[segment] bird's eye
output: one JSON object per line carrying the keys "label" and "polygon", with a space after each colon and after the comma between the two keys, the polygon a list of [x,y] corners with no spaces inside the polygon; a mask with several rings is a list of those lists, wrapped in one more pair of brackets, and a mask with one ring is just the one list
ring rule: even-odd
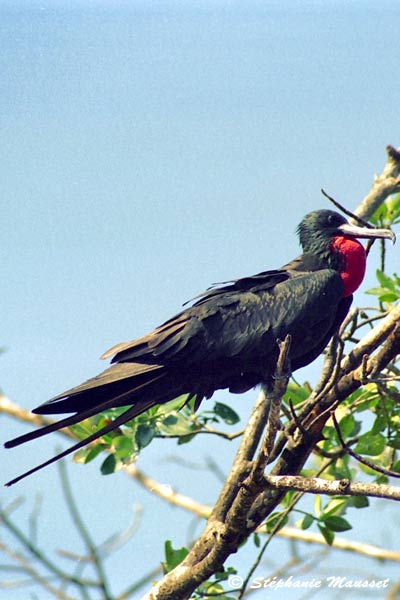
{"label": "bird's eye", "polygon": [[328,224],[330,225],[334,225],[334,219],[333,215],[329,215],[328,218]]}

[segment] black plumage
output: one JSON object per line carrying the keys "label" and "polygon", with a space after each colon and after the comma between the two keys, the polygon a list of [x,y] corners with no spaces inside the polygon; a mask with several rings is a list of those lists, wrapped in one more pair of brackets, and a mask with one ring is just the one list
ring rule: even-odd
{"label": "black plumage", "polygon": [[[348,280],[361,276],[354,271],[363,267],[363,249],[354,237],[385,237],[393,239],[393,234],[387,230],[363,229],[352,226],[338,213],[322,209],[306,215],[299,227],[299,235],[304,254],[280,269],[264,272],[214,287],[198,297],[192,305],[142,338],[115,346],[104,354],[103,358],[112,357],[111,366],[97,376],[59,395],[32,411],[40,415],[76,413],[53,424],[31,432],[6,443],[6,447],[12,447],[79,421],[110,408],[126,406],[127,410],[108,425],[64,452],[9,483],[13,483],[117,427],[153,406],[185,394],[195,397],[197,407],[203,398],[209,398],[216,389],[228,389],[234,393],[241,393],[261,383],[267,386],[271,383],[278,354],[277,340],[291,334],[290,362],[292,370],[305,366],[320,354],[345,317],[352,301]],[[360,265],[346,257],[346,240],[353,244]],[[344,245],[336,247],[335,240],[344,240]]]}

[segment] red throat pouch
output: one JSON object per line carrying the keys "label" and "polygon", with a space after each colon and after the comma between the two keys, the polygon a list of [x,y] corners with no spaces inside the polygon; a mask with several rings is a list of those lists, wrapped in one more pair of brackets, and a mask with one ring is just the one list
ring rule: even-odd
{"label": "red throat pouch", "polygon": [[344,266],[340,273],[344,286],[344,296],[346,297],[352,294],[360,285],[364,277],[366,266],[366,254],[363,245],[357,240],[353,238],[349,238],[342,236],[336,236],[333,239],[331,248],[335,251],[340,253],[344,260]]}

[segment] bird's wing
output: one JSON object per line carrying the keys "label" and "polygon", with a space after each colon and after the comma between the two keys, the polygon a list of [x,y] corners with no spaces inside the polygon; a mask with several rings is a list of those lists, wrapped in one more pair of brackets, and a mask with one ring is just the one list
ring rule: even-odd
{"label": "bird's wing", "polygon": [[338,273],[330,268],[309,273],[293,272],[270,272],[247,279],[248,284],[214,290],[195,304],[142,338],[115,346],[105,353],[103,357],[114,356],[113,363],[133,361],[186,367],[195,363],[210,362],[249,353],[249,358],[261,351],[263,355],[276,346],[276,339],[289,333],[302,335],[304,330],[318,326],[322,322],[334,318],[336,309],[343,292],[343,285]]}
{"label": "bird's wing", "polygon": [[[216,284],[194,298],[195,302],[192,308],[207,304],[206,311],[186,309],[176,315],[158,327],[152,332],[140,338],[131,341],[118,343],[110,348],[101,355],[101,360],[113,357],[112,362],[127,361],[132,360],[134,356],[139,356],[141,352],[152,345],[153,340],[165,350],[176,342],[177,337],[187,326],[191,318],[195,315],[199,317],[204,316],[211,316],[214,312],[214,308],[218,309],[224,307],[231,306],[230,301],[232,294],[241,293],[242,303],[245,299],[243,293],[248,292],[255,293],[259,290],[265,290],[270,289],[280,282],[289,278],[289,273],[285,270],[270,270],[248,277]],[[210,301],[218,300],[216,304]],[[134,349],[134,355],[129,351]]]}
{"label": "bird's wing", "polygon": [[253,293],[258,289],[266,290],[275,286],[276,284],[289,278],[289,272],[285,269],[274,270],[264,271],[252,276],[237,279],[213,284],[213,285],[204,292],[192,299],[197,301],[193,305],[199,305],[210,300],[212,298],[223,295],[227,293],[252,291]]}

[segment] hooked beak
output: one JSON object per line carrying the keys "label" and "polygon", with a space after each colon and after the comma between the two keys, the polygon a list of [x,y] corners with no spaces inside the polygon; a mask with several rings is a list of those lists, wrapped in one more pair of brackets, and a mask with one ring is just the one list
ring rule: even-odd
{"label": "hooked beak", "polygon": [[379,229],[362,227],[350,224],[351,223],[346,223],[337,227],[341,232],[347,236],[358,238],[364,238],[368,239],[381,238],[390,239],[393,245],[396,241],[396,235],[391,230],[387,229]]}

